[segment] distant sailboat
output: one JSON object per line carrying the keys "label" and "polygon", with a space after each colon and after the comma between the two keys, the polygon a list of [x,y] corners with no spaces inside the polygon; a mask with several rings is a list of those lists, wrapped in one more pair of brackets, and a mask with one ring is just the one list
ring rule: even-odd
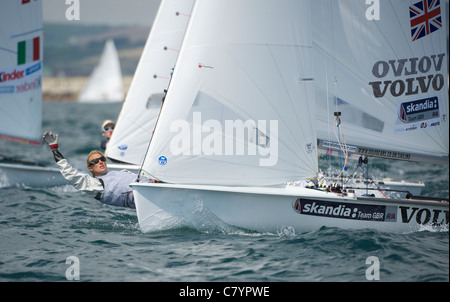
{"label": "distant sailboat", "polygon": [[[40,145],[42,140],[42,95],[43,39],[42,1],[0,1],[0,139],[34,145]],[[17,159],[14,154],[1,154],[0,159],[0,187],[22,184],[29,186],[49,186],[62,185],[67,183],[57,168],[45,167],[34,162],[32,158],[24,160]]]}
{"label": "distant sailboat", "polygon": [[[366,5],[362,1],[306,0],[302,1],[248,0],[196,0],[164,104],[142,167],[142,173],[166,183],[132,183],[140,227],[144,232],[158,229],[161,221],[176,225],[198,226],[204,217],[211,217],[234,226],[262,232],[274,232],[287,226],[298,232],[316,230],[323,226],[350,229],[368,228],[392,232],[418,231],[425,227],[448,231],[449,209],[448,198],[411,197],[407,199],[360,197],[345,191],[325,191],[313,186],[300,187],[286,186],[287,182],[316,177],[318,172],[318,149],[345,150],[359,154],[414,162],[418,161],[448,164],[449,142],[448,87],[444,77],[447,73],[445,35],[447,16],[439,13],[432,32],[419,38],[411,20],[410,7],[417,12],[416,0],[406,1],[384,0],[380,4],[382,18],[377,22],[366,19]],[[344,130],[347,146],[333,149],[342,143],[332,134],[336,128]],[[439,0],[431,4],[439,7]]]}
{"label": "distant sailboat", "polygon": [[83,103],[102,103],[119,102],[123,101],[124,93],[123,88],[122,77],[119,58],[116,48],[112,39],[108,39],[106,43],[99,62],[91,74],[88,82],[84,89],[80,94],[78,98],[78,102]]}

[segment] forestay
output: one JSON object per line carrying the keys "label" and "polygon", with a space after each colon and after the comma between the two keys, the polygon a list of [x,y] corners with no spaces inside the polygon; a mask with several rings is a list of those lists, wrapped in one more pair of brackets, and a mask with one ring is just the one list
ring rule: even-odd
{"label": "forestay", "polygon": [[314,108],[313,70],[310,1],[284,1],[282,6],[278,1],[246,1],[234,0],[228,1],[209,0],[196,2],[165,102],[143,165],[144,171],[165,182],[234,185],[274,185],[297,179],[314,176],[317,171],[317,158]]}

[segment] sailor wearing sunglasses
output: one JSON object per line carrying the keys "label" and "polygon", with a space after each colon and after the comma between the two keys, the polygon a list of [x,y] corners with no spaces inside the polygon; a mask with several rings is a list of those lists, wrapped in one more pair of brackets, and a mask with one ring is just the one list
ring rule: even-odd
{"label": "sailor wearing sunglasses", "polygon": [[121,171],[108,171],[106,163],[106,159],[103,153],[97,150],[91,151],[87,158],[87,166],[92,175],[81,173],[71,166],[59,151],[57,142],[59,134],[53,135],[51,131],[44,133],[43,139],[49,146],[53,153],[56,162],[60,169],[62,175],[77,189],[85,192],[103,203],[116,206],[135,208],[134,197],[131,188],[129,184],[136,181],[138,175],[125,170]]}

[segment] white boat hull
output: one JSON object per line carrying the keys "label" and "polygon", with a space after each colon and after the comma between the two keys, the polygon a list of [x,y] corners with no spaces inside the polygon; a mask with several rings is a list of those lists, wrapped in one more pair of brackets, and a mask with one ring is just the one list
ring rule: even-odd
{"label": "white boat hull", "polygon": [[58,168],[35,166],[18,164],[0,163],[0,188],[21,185],[32,187],[46,187],[66,185],[68,183],[61,174]]}
{"label": "white boat hull", "polygon": [[430,228],[438,230],[448,230],[449,211],[448,202],[379,199],[380,198],[342,197],[335,194],[311,189],[294,187],[278,188],[256,187],[237,187],[135,183],[131,185],[133,189],[140,228],[143,232],[156,231],[167,228],[177,227],[183,225],[200,228],[205,224],[222,223],[254,231],[276,233],[285,228],[292,229],[296,232],[304,232],[316,230],[324,226],[348,229],[373,229],[390,232],[410,232]]}

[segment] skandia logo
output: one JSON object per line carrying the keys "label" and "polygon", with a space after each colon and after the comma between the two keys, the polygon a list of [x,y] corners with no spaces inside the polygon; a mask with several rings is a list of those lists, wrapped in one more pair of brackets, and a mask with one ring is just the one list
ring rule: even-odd
{"label": "skandia logo", "polygon": [[5,82],[20,79],[24,77],[24,70],[19,71],[15,70],[14,71],[7,73],[9,72],[0,72],[0,82]]}
{"label": "skandia logo", "polygon": [[438,100],[437,102],[437,97],[432,97],[434,98],[419,100],[419,101],[404,103],[403,106],[406,106],[406,112],[407,114],[412,113],[416,113],[430,110],[439,109]]}
{"label": "skandia logo", "polygon": [[334,205],[322,205],[318,203],[314,202],[312,204],[308,203],[303,208],[303,213],[307,213],[327,216],[342,217],[348,217],[355,218],[356,216],[356,212],[359,210],[356,208],[347,208],[346,205],[342,204]]}
{"label": "skandia logo", "polygon": [[396,222],[397,207],[389,207],[380,205],[364,204],[357,204],[345,202],[336,202],[316,200],[311,200],[299,198],[293,203],[294,210],[299,213],[305,215],[320,216],[325,217],[345,219],[356,220],[377,221]]}
{"label": "skandia logo", "polygon": [[317,216],[340,217],[338,216],[346,217],[355,218],[358,210],[357,208],[348,208],[345,204],[339,203],[325,203],[320,201],[316,201],[304,200],[299,198],[295,201],[293,206],[296,211],[302,214],[317,215]]}
{"label": "skandia logo", "polygon": [[419,114],[427,112],[430,112],[431,115],[430,118],[439,116],[438,109],[439,111],[439,105],[438,98],[436,96],[414,101],[405,102],[401,103],[400,108],[399,116],[400,120],[404,121],[408,121],[408,117],[416,122],[419,118],[412,118]]}

